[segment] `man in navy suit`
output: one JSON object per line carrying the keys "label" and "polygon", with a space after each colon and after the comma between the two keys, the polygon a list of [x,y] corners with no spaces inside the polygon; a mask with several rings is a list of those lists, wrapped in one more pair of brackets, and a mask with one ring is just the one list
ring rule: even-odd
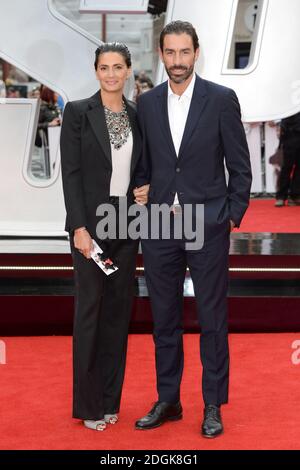
{"label": "man in navy suit", "polygon": [[[205,437],[215,437],[223,432],[220,406],[228,401],[229,362],[227,316],[228,261],[230,230],[239,226],[249,203],[251,180],[251,170],[248,148],[241,119],[239,102],[233,90],[205,80],[194,73],[194,66],[199,54],[199,44],[196,31],[189,22],[175,21],[166,26],[160,35],[160,55],[170,79],[141,96],[138,101],[138,117],[143,137],[144,152],[136,177],[135,201],[149,189],[148,209],[154,204],[167,203],[171,209],[173,231],[177,216],[184,215],[186,205],[191,204],[194,210],[197,204],[204,204],[204,243],[201,249],[187,249],[186,239],[173,236],[168,239],[144,239],[142,243],[146,279],[151,301],[154,323],[158,400],[148,414],[136,422],[136,429],[151,429],[159,426],[166,421],[174,421],[182,418],[182,407],[180,401],[180,386],[183,368],[183,331],[182,324],[183,286],[187,265],[193,282],[201,333],[200,354],[203,367],[202,389],[205,406],[201,433]],[[229,176],[228,185],[225,178],[224,157]]]}

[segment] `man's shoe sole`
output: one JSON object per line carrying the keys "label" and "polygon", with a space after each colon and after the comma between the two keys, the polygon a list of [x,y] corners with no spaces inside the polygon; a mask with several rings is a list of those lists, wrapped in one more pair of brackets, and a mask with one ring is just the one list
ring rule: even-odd
{"label": "man's shoe sole", "polygon": [[211,439],[215,438],[223,434],[224,432],[224,430],[222,430],[222,431],[216,434],[212,435],[208,435],[201,432],[202,437],[206,438]]}
{"label": "man's shoe sole", "polygon": [[135,428],[137,430],[147,430],[154,429],[161,426],[162,425],[166,422],[169,421],[177,421],[182,419],[183,417],[182,413],[181,415],[174,416],[166,418],[163,420],[158,424],[151,426],[144,427],[140,427],[136,425]]}

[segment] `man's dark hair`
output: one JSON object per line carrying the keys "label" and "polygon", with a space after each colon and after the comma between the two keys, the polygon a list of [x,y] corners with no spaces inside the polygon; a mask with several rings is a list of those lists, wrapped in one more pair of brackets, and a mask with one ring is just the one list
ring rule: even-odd
{"label": "man's dark hair", "polygon": [[199,40],[195,29],[191,23],[183,21],[177,20],[166,25],[162,31],[161,30],[160,39],[160,47],[161,51],[163,51],[163,47],[164,41],[165,36],[169,34],[182,34],[184,33],[188,35],[192,38],[194,49],[195,50],[199,48]]}
{"label": "man's dark hair", "polygon": [[96,49],[95,54],[95,59],[94,66],[96,71],[97,69],[99,56],[102,54],[109,52],[116,52],[123,56],[124,59],[127,66],[127,67],[131,67],[131,56],[130,52],[128,48],[124,43],[116,42],[110,42],[108,43],[104,43],[102,44]]}

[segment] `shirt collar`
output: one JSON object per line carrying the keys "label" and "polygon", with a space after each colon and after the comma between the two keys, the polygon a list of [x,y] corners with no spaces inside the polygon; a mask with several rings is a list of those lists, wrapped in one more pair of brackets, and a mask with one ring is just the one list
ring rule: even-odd
{"label": "shirt collar", "polygon": [[[196,79],[196,75],[194,71],[193,76],[193,77],[190,83],[180,98],[185,97],[186,97],[189,99],[193,98],[192,97]],[[174,95],[172,96],[178,96],[173,91],[170,85],[170,81],[168,79],[168,96]]]}

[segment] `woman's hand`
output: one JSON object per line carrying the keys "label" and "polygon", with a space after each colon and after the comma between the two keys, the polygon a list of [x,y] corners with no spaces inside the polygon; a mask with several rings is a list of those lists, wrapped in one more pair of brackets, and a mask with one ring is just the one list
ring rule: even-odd
{"label": "woman's hand", "polygon": [[150,185],[148,184],[146,185],[144,185],[138,188],[135,188],[133,192],[135,197],[135,202],[138,204],[144,205],[145,204],[148,202],[148,197],[149,189]]}
{"label": "woman's hand", "polygon": [[81,227],[77,229],[76,229],[74,233],[74,245],[76,249],[88,259],[91,258],[90,252],[92,251],[93,247],[92,239],[85,227]]}
{"label": "woman's hand", "polygon": [[49,121],[48,126],[52,127],[57,126],[61,125],[60,124],[60,118],[56,117],[58,118],[54,118],[50,123]]}

